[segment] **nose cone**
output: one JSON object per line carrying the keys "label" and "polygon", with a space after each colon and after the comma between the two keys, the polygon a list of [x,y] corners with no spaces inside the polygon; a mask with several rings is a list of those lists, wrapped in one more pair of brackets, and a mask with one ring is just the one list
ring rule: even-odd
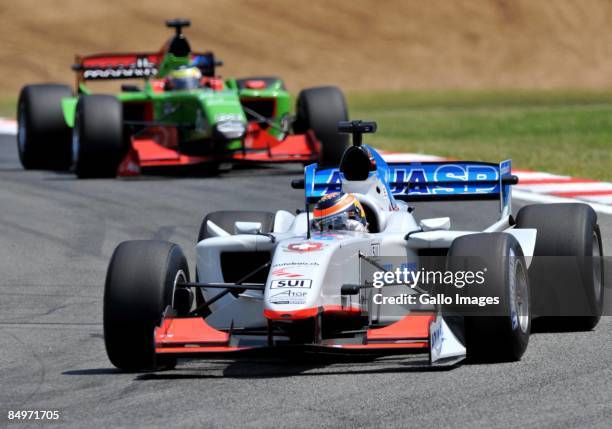
{"label": "nose cone", "polygon": [[321,285],[328,266],[328,262],[335,249],[339,244],[331,240],[316,239],[321,237],[314,235],[312,239],[299,238],[286,240],[280,243],[275,252],[264,295],[264,313],[268,319],[277,320],[291,320],[311,317],[317,314],[320,305]]}

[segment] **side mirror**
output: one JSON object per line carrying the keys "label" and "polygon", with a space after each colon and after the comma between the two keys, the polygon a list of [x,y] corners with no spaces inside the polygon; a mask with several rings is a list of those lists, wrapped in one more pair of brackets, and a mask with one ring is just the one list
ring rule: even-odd
{"label": "side mirror", "polygon": [[235,225],[235,234],[245,234],[256,235],[261,234],[262,228],[262,222],[248,222],[236,221],[234,227]]}
{"label": "side mirror", "polygon": [[450,230],[451,224],[449,217],[443,217],[441,218],[435,218],[423,219],[419,222],[419,226],[420,226],[423,232],[439,230]]}

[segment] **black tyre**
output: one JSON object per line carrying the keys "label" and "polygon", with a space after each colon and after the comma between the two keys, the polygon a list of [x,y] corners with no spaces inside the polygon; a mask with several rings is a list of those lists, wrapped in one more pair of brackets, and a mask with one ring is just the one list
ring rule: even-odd
{"label": "black tyre", "polygon": [[143,240],[122,242],[116,249],[111,259],[106,278],[104,298],[104,329],[105,343],[108,356],[113,365],[122,370],[131,371],[150,370],[173,367],[176,363],[175,359],[156,356],[154,346],[154,329],[161,324],[162,315],[167,308],[172,306],[173,302],[175,285],[178,280],[189,281],[189,274],[187,262],[183,253],[178,245],[163,241]]}
{"label": "black tyre", "polygon": [[80,178],[102,178],[115,177],[120,163],[127,151],[127,146],[124,142],[123,137],[122,105],[116,97],[109,95],[84,95],[78,101],[72,142],[73,162],[76,175]]}
{"label": "black tyre", "polygon": [[472,361],[515,361],[520,359],[527,347],[531,328],[531,315],[529,307],[529,284],[526,265],[521,247],[513,236],[503,233],[483,233],[463,236],[455,239],[449,250],[447,262],[447,269],[452,272],[483,272],[484,283],[468,285],[452,291],[463,298],[479,299],[499,297],[499,303],[485,306],[458,304],[443,307],[443,311],[451,315],[463,315],[468,359]]}
{"label": "black tyre", "polygon": [[299,134],[311,129],[322,144],[322,150],[319,161],[322,166],[338,166],[345,151],[349,144],[349,135],[338,133],[337,126],[338,122],[348,120],[348,111],[345,99],[342,92],[337,87],[331,86],[303,89],[298,96],[296,110],[296,120],[294,124],[294,131]]}
{"label": "black tyre", "polygon": [[286,90],[285,84],[279,77],[273,76],[256,76],[252,77],[248,77],[236,79],[236,83],[239,89],[247,89],[246,85],[248,81],[263,81],[268,89],[271,86],[280,81],[281,83],[280,89]]}
{"label": "black tyre", "polygon": [[69,86],[58,84],[39,84],[24,86],[19,95],[17,112],[18,122],[18,133],[17,138],[19,157],[24,169],[36,169],[67,170],[71,163],[71,131],[65,121],[61,103],[62,99],[72,97],[72,92]]}
{"label": "black tyre", "polygon": [[217,211],[207,214],[203,219],[198,236],[198,242],[211,236],[208,231],[207,226],[207,221],[209,220],[229,233],[234,234],[235,224],[236,221],[255,222],[260,222],[262,225],[262,233],[269,233],[273,231],[275,213],[260,211]]}
{"label": "black tyre", "polygon": [[534,314],[541,317],[537,324],[542,330],[591,330],[597,325],[602,313],[604,298],[604,269],[603,262],[600,258],[603,254],[601,237],[595,211],[586,204],[573,203],[569,204],[539,204],[527,206],[520,209],[517,215],[516,222],[518,228],[537,228],[537,235],[533,261],[529,269]]}

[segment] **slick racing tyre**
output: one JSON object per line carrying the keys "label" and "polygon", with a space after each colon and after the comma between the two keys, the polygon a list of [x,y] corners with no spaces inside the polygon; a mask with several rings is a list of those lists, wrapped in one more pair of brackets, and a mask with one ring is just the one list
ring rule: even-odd
{"label": "slick racing tyre", "polygon": [[108,178],[116,176],[118,167],[127,151],[127,146],[124,142],[123,137],[122,105],[116,97],[109,95],[96,95],[84,95],[78,101],[72,139],[72,154],[75,173],[80,178]]}
{"label": "slick racing tyre", "polygon": [[536,322],[539,330],[572,330],[577,331],[593,329],[599,321],[602,313],[604,298],[604,271],[602,241],[595,211],[586,204],[573,203],[569,204],[538,204],[526,206],[519,210],[516,220],[517,228],[535,228],[537,232],[533,261],[529,269],[534,315],[542,317]]}
{"label": "slick racing tyre", "polygon": [[325,86],[302,90],[298,96],[296,110],[296,120],[294,124],[294,133],[304,133],[311,129],[322,145],[319,163],[324,166],[338,167],[345,150],[349,145],[349,135],[341,134],[337,131],[338,121],[348,121],[348,111],[345,99],[339,88],[332,86]]}
{"label": "slick racing tyre", "polygon": [[189,282],[189,273],[186,258],[178,245],[163,241],[144,240],[123,242],[115,250],[108,269],[105,286],[103,315],[104,319],[104,335],[107,354],[113,365],[124,371],[154,370],[175,367],[176,359],[157,356],[155,352],[154,337],[154,329],[161,324],[163,312],[174,304],[175,285],[178,281]]}
{"label": "slick racing tyre", "polygon": [[474,301],[498,297],[498,304],[480,306],[454,303],[448,306],[443,307],[442,311],[450,316],[457,315],[464,316],[465,337],[468,360],[480,362],[518,361],[527,348],[531,326],[531,317],[529,305],[529,282],[526,265],[522,250],[518,242],[512,235],[503,233],[481,233],[461,236],[454,240],[449,250],[447,262],[447,270],[454,273],[482,272],[484,280],[482,284],[465,285],[461,288],[453,288],[453,293],[462,298]]}
{"label": "slick racing tyre", "polygon": [[19,157],[24,169],[36,169],[67,170],[71,163],[71,150],[70,145],[71,131],[65,121],[62,106],[62,99],[72,97],[72,92],[69,86],[57,84],[39,84],[24,86],[19,94],[17,115],[18,119],[18,129],[17,140]]}

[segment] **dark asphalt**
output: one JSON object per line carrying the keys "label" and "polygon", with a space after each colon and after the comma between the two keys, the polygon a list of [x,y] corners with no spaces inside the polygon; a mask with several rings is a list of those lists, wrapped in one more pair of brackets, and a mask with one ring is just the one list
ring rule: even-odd
{"label": "dark asphalt", "polygon": [[[490,365],[467,365],[446,371],[415,370],[399,357],[370,362],[296,361],[267,358],[243,361],[217,360],[184,362],[175,371],[146,374],[117,373],[106,358],[102,334],[102,298],[105,273],[111,253],[120,240],[144,238],[168,239],[180,244],[193,264],[193,246],[203,214],[218,209],[294,209],[302,206],[301,193],[288,187],[290,180],[300,174],[300,166],[237,170],[218,178],[146,177],[136,179],[77,181],[72,175],[23,170],[17,160],[14,136],[0,139],[0,427],[49,427],[52,423],[35,421],[17,423],[7,421],[8,410],[59,410],[60,418],[55,424],[70,427],[439,427],[608,427],[612,426],[612,319],[606,316],[593,333],[534,334],[522,362]],[[485,224],[485,208],[456,209],[467,225]],[[600,215],[605,248],[612,253],[612,217]],[[416,211],[443,214],[449,209],[448,204]]]}

